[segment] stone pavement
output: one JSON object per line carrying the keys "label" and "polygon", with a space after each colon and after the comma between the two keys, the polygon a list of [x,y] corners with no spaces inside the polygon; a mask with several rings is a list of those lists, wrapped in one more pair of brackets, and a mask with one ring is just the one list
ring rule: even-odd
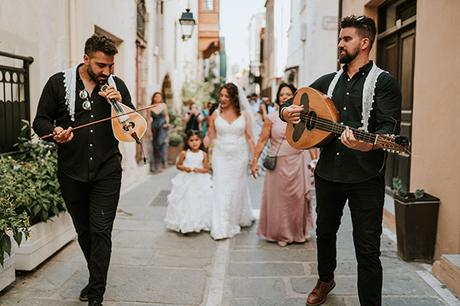
{"label": "stone pavement", "polygon": [[[143,182],[125,192],[120,199],[120,209],[114,226],[112,259],[104,305],[108,306],[149,305],[198,305],[207,306],[304,305],[306,294],[316,282],[315,243],[314,239],[305,244],[295,244],[283,248],[256,238],[256,225],[246,230],[235,238],[216,242],[205,233],[182,235],[166,230],[163,223],[166,209],[166,197],[170,189],[170,179],[177,173],[171,168],[159,175],[150,176]],[[85,304],[78,301],[78,295],[88,278],[83,257],[75,240],[32,272],[19,274],[16,281],[0,294],[0,306],[18,305],[80,306]],[[384,235],[382,241],[382,259],[384,267],[384,305],[399,306],[435,306],[448,305],[422,278],[419,271],[426,271],[422,265],[402,262],[395,253],[395,244]],[[359,305],[356,294],[356,271],[349,213],[346,211],[338,238],[338,267],[336,275],[337,286],[332,292],[326,305],[343,306]],[[263,180],[251,181],[252,197],[257,208]]]}

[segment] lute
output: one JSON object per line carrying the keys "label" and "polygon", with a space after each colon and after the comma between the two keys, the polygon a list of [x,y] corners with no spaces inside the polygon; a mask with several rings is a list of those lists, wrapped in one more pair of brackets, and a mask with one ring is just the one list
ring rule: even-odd
{"label": "lute", "polygon": [[[341,135],[347,126],[340,123],[340,116],[332,100],[319,91],[309,87],[305,87],[298,90],[294,95],[292,103],[295,105],[303,105],[304,108],[300,116],[301,121],[297,124],[288,124],[286,130],[286,139],[291,146],[298,149],[307,149],[320,146],[331,140],[331,138]],[[366,142],[371,143],[376,147],[392,153],[397,153],[401,155],[410,155],[408,138],[397,135],[386,135],[370,133],[363,130],[349,127],[353,132],[356,139]]]}

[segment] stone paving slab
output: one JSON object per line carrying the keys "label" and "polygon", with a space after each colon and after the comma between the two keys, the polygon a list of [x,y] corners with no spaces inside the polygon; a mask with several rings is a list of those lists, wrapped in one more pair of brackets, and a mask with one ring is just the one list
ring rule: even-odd
{"label": "stone paving slab", "polygon": [[302,276],[306,274],[304,270],[304,266],[300,263],[230,263],[227,272],[229,276],[249,277],[268,276],[272,277],[277,276]]}
{"label": "stone paving slab", "polygon": [[188,304],[199,305],[203,300],[203,294],[206,284],[206,272],[202,270],[182,269],[146,268],[119,266],[114,266],[111,270],[108,281],[109,285],[105,297],[107,301],[137,302],[183,304]]}
{"label": "stone paving slab", "polygon": [[286,291],[285,284],[282,278],[240,278],[236,279],[233,279],[230,286],[232,291],[232,296],[239,297],[257,297],[261,296],[266,297],[282,297],[286,296]]}
{"label": "stone paving slab", "polygon": [[[212,240],[208,233],[182,235],[166,229],[163,221],[166,211],[164,190],[170,190],[170,180],[176,173],[174,169],[169,169],[160,175],[152,176],[122,195],[113,232],[113,250],[107,290],[104,306],[170,306],[174,305],[217,306],[235,306],[278,305],[286,306],[305,305],[306,295],[317,282],[316,245],[314,233],[307,243],[290,245],[281,249],[276,243],[266,241],[256,236],[257,224],[242,230],[241,234],[229,240],[227,248],[222,252],[222,245]],[[35,271],[18,274],[16,282],[0,294],[0,306],[25,305],[77,306],[86,305],[77,300],[80,290],[86,285],[88,277],[84,259],[77,242],[73,241]],[[383,306],[443,306],[448,305],[423,280],[416,271],[424,269],[420,264],[402,262],[396,254],[394,242],[382,235],[382,260],[384,271]],[[337,248],[338,267],[336,273],[337,286],[332,292],[325,306],[358,306],[356,283],[356,263],[349,212],[346,208],[338,235]],[[253,202],[258,200],[264,180],[250,181],[256,187],[250,190]],[[219,304],[208,304],[208,294],[213,294],[212,301],[220,300]],[[151,205],[154,198],[158,200],[155,206]]]}
{"label": "stone paving slab", "polygon": [[293,262],[314,261],[316,258],[316,254],[312,252],[307,252],[304,250],[284,248],[278,248],[276,249],[271,249],[243,250],[231,251],[230,260],[236,262]]}

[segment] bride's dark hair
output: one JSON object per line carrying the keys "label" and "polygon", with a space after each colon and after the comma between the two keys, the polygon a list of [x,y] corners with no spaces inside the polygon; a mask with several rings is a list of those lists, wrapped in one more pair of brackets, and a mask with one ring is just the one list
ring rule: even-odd
{"label": "bride's dark hair", "polygon": [[233,83],[226,83],[226,84],[222,86],[219,92],[220,93],[224,88],[226,89],[231,102],[235,109],[238,116],[242,115],[241,114],[241,109],[239,99],[238,91],[238,87]]}

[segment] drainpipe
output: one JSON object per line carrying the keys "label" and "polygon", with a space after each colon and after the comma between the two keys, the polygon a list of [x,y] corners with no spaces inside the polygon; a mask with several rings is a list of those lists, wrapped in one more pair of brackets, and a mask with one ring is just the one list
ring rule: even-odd
{"label": "drainpipe", "polygon": [[[340,22],[342,18],[343,10],[343,0],[339,0],[338,3],[338,22],[337,39],[337,45],[339,41],[338,39],[340,32]],[[337,70],[339,70],[341,69],[341,65],[338,59],[338,49],[337,52]]]}
{"label": "drainpipe", "polygon": [[69,47],[68,56],[68,67],[72,67],[76,63],[73,61],[77,58],[76,53],[78,42],[78,35],[79,31],[77,23],[78,23],[78,12],[77,8],[78,2],[77,0],[68,0],[68,49]]}

